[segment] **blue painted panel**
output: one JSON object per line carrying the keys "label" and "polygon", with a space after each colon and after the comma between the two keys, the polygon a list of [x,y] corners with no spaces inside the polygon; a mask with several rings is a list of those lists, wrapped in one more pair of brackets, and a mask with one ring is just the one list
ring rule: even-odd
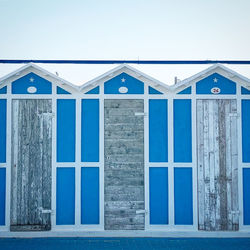
{"label": "blue painted panel", "polygon": [[178,93],[179,94],[191,94],[191,86],[187,88],[186,88]]}
{"label": "blue painted panel", "polygon": [[59,225],[70,225],[75,224],[75,168],[69,167],[65,168],[59,167],[61,168],[57,168],[57,172],[56,205],[56,224]]}
{"label": "blue painted panel", "polygon": [[84,162],[98,162],[99,160],[99,100],[97,99],[83,99],[82,102],[82,123],[81,144],[81,160]]}
{"label": "blue painted panel", "polygon": [[250,100],[242,100],[242,158],[243,162],[250,162]]}
{"label": "blue painted panel", "polygon": [[250,168],[243,168],[243,224],[246,225],[250,225]]}
{"label": "blue painted panel", "polygon": [[85,93],[88,94],[99,94],[99,86],[96,87],[92,89]]}
{"label": "blue painted panel", "polygon": [[99,224],[99,168],[97,167],[82,167],[81,170],[81,223],[84,224]]}
{"label": "blue painted panel", "polygon": [[123,73],[119,75],[104,83],[104,93],[107,94],[123,94],[119,92],[119,88],[122,87],[126,87],[128,90],[129,91],[125,94],[144,94],[144,83],[129,75],[125,73]]}
{"label": "blue painted panel", "polygon": [[241,87],[241,94],[245,95],[249,95],[250,94],[250,90],[247,89],[243,87]]}
{"label": "blue painted panel", "polygon": [[149,94],[163,94],[161,92],[149,86],[148,89]]}
{"label": "blue painted panel", "polygon": [[0,94],[7,94],[7,86],[4,87],[0,89]]}
{"label": "blue painted panel", "polygon": [[222,94],[236,94],[236,83],[228,79],[217,73],[215,73],[203,79],[196,83],[196,93],[199,94],[212,94],[211,91],[212,88],[216,87],[220,88],[220,93],[218,93],[219,95]]}
{"label": "blue painted panel", "polygon": [[178,225],[192,225],[193,223],[193,201],[192,180],[192,168],[187,167],[183,168],[177,167],[179,168],[174,168],[174,196],[175,218],[175,224]]}
{"label": "blue painted panel", "polygon": [[62,88],[57,86],[57,94],[72,94]]}
{"label": "blue painted panel", "polygon": [[152,162],[167,162],[168,160],[168,120],[167,116],[168,112],[167,110],[168,106],[167,104],[167,100],[152,99],[150,100],[149,101],[149,161]]}
{"label": "blue painted panel", "polygon": [[5,163],[6,161],[6,121],[7,103],[6,99],[0,99],[0,163]]}
{"label": "blue painted panel", "polygon": [[150,167],[149,170],[149,191],[150,199],[149,203],[150,207],[150,224],[168,224],[168,168],[164,167]]}
{"label": "blue painted panel", "polygon": [[52,83],[43,78],[33,73],[30,73],[12,82],[12,94],[31,94],[26,90],[30,87],[34,87],[38,90],[33,94],[51,94],[52,92]]}
{"label": "blue painted panel", "polygon": [[5,225],[5,207],[6,191],[6,169],[4,168],[0,168],[0,225]]}
{"label": "blue painted panel", "polygon": [[191,111],[191,100],[187,99],[175,99],[174,102],[174,162],[192,162],[192,132]]}
{"label": "blue painted panel", "polygon": [[71,99],[58,99],[57,102],[57,161],[60,162],[74,162],[75,160],[75,121],[76,117],[75,110],[75,100]]}

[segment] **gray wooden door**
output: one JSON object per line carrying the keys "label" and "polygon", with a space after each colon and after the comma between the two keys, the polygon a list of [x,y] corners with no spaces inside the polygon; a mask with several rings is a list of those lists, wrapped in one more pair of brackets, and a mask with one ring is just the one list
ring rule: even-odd
{"label": "gray wooden door", "polygon": [[212,231],[225,230],[238,230],[239,226],[238,183],[238,175],[237,122],[237,105],[236,100],[197,100],[197,137],[198,169],[198,200],[199,222],[199,229]]}
{"label": "gray wooden door", "polygon": [[145,209],[144,198],[144,118],[143,114],[144,110],[144,100],[105,100],[104,105],[104,121],[105,125],[104,140],[105,162],[104,173],[105,211],[105,230],[135,230],[144,229],[145,214],[137,212]]}
{"label": "gray wooden door", "polygon": [[51,206],[51,156],[52,150],[51,146],[52,142],[52,111],[51,100],[13,100],[12,105],[12,154],[11,177],[11,196],[10,229],[13,231],[30,231],[51,230],[51,218],[50,214]]}

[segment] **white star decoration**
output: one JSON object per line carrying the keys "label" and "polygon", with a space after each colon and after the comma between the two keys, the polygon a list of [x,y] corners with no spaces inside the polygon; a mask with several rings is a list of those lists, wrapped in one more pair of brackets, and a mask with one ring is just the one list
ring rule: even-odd
{"label": "white star decoration", "polygon": [[34,82],[34,78],[31,77],[30,80],[30,82]]}
{"label": "white star decoration", "polygon": [[219,81],[217,80],[219,79],[215,78],[213,79],[214,83],[217,83]]}
{"label": "white star decoration", "polygon": [[121,81],[123,83],[127,80],[124,78],[122,78]]}

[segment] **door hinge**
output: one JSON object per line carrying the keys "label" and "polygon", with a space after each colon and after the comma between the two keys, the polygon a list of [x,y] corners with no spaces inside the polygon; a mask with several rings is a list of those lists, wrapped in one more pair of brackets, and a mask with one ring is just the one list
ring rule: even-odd
{"label": "door hinge", "polygon": [[47,213],[53,214],[53,210],[51,209],[44,209],[40,207],[39,210],[42,214],[49,214]]}
{"label": "door hinge", "polygon": [[147,211],[145,210],[136,210],[136,214],[147,214]]}

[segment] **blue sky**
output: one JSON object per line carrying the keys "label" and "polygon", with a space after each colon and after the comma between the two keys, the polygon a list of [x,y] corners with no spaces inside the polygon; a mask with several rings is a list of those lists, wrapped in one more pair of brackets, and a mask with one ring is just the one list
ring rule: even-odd
{"label": "blue sky", "polygon": [[[0,59],[126,59],[185,60],[227,59],[250,60],[250,0],[123,0],[67,0],[35,0],[0,0]],[[58,72],[59,76],[75,84],[82,84],[115,67],[117,65],[60,65],[44,64],[40,65],[53,73]],[[167,84],[172,84],[175,76],[183,79],[196,73],[209,66],[193,65],[174,65],[131,65],[136,68]],[[241,66],[229,65],[230,68],[250,78],[250,66]],[[0,77],[23,65],[6,65],[0,64]]]}

